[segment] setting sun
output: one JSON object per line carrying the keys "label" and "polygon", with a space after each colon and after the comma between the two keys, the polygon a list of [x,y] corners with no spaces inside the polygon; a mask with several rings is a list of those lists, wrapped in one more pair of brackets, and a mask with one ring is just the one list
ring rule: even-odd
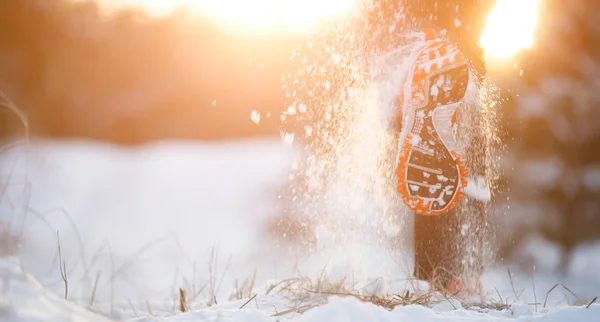
{"label": "setting sun", "polygon": [[506,58],[532,46],[534,41],[534,36],[537,23],[537,15],[539,0],[499,0],[487,19],[486,27],[480,40],[480,44],[485,51],[487,58],[497,59]]}
{"label": "setting sun", "polygon": [[355,0],[233,0],[105,0],[98,1],[105,10],[113,11],[125,8],[136,8],[141,9],[153,16],[166,16],[179,9],[183,9],[187,13],[206,17],[225,28],[256,31],[265,30],[280,30],[305,32],[323,20],[336,18],[348,14],[356,5],[359,1]]}

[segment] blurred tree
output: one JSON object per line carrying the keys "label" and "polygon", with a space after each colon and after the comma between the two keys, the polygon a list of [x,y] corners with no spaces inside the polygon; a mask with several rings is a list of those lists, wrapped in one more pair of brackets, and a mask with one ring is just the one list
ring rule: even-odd
{"label": "blurred tree", "polygon": [[[41,86],[41,79],[37,76],[46,68],[48,61],[47,52],[57,45],[60,34],[56,22],[42,10],[34,6],[32,2],[28,0],[21,1],[0,1],[0,90],[11,99],[25,112],[29,111],[28,106],[32,99],[28,94],[39,90]],[[14,134],[14,129],[20,127],[14,123],[19,123],[18,118],[4,107],[0,107],[0,123],[4,124],[0,129],[0,135]],[[38,30],[46,30],[49,34],[45,37],[40,34]],[[24,19],[32,20],[28,23],[23,23]]]}
{"label": "blurred tree", "polygon": [[[508,130],[517,138],[509,148],[514,169],[511,180],[513,196],[518,204],[532,206],[518,209],[529,209],[522,217],[536,216],[534,220],[528,219],[530,224],[522,227],[514,234],[517,242],[535,231],[563,247],[565,252],[560,268],[566,272],[570,255],[574,247],[583,242],[600,238],[600,136],[598,122],[600,118],[600,29],[596,26],[600,13],[600,4],[595,1],[583,0],[562,1],[556,0],[546,0],[540,8],[540,20],[536,46],[522,57],[519,65],[525,72],[518,82],[522,88],[512,120],[506,120]],[[537,216],[531,209],[537,209]]]}
{"label": "blurred tree", "polygon": [[149,19],[140,10],[126,10],[108,16],[100,13],[95,1],[39,0],[0,1],[0,87],[29,114],[32,132],[39,136],[71,138],[80,137],[130,144],[168,138],[215,140],[278,134],[278,118],[263,117],[259,127],[250,120],[251,110],[278,115],[283,105],[280,77],[286,70],[292,48],[300,41],[300,37],[279,38],[275,36],[235,35],[219,29],[213,24],[201,19],[183,19],[184,12],[176,12],[169,17]]}

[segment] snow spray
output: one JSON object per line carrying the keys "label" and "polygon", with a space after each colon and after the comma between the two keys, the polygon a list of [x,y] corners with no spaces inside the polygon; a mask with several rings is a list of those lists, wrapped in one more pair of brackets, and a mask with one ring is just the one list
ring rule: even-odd
{"label": "snow spray", "polygon": [[[411,215],[404,206],[396,189],[395,169],[398,150],[398,136],[386,128],[395,109],[401,108],[396,101],[409,67],[411,54],[424,40],[415,32],[409,32],[401,10],[387,19],[382,18],[381,8],[369,5],[364,16],[330,23],[310,38],[305,47],[294,51],[290,59],[297,65],[297,71],[283,76],[282,80],[288,103],[281,117],[284,129],[281,134],[286,142],[300,147],[302,151],[294,163],[287,196],[281,196],[287,202],[288,211],[316,231],[315,241],[305,243],[310,250],[336,249],[340,252],[360,258],[364,253],[365,246],[397,251],[410,249],[412,240]],[[465,102],[459,116],[462,127],[457,135],[465,150],[474,136],[484,136],[486,149],[467,154],[469,166],[479,170],[477,174],[491,188],[497,177],[495,151],[500,146],[497,134],[493,86],[478,84],[475,76],[471,78]],[[464,215],[463,235],[474,229],[484,229],[483,238],[466,238],[465,253],[483,252],[486,262],[493,257],[490,225],[476,226],[470,221],[468,198],[464,198],[461,205]],[[465,256],[465,263],[471,262],[473,256]],[[377,24],[372,23],[373,16],[377,20]]]}

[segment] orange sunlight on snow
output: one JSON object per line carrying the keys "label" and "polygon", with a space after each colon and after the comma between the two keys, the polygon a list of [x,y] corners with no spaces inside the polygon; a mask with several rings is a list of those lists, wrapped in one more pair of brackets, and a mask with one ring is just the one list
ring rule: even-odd
{"label": "orange sunlight on snow", "polygon": [[485,51],[486,58],[495,59],[500,59],[509,57],[524,49],[530,48],[534,42],[534,37],[537,24],[537,19],[539,0],[499,0],[488,17],[485,29],[479,43]]}

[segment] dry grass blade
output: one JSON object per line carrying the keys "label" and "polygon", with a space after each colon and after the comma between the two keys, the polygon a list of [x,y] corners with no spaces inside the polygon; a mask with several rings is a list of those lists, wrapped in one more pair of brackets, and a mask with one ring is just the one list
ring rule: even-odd
{"label": "dry grass blade", "polygon": [[549,296],[549,295],[554,289],[560,285],[560,283],[556,283],[547,293],[543,304],[543,308],[546,308],[547,300]]}
{"label": "dry grass blade", "polygon": [[254,294],[251,298],[246,301],[239,309],[242,309],[243,308],[254,299],[257,297],[257,294]]}
{"label": "dry grass blade", "polygon": [[309,310],[318,306],[322,305],[324,303],[312,303],[314,304],[309,304],[295,308],[291,308],[287,310],[273,314],[272,317],[276,317],[283,316],[289,314],[296,313],[301,314]]}
{"label": "dry grass blade", "polygon": [[218,259],[218,254],[214,246],[213,246],[211,250],[210,257],[208,262],[209,282],[209,299],[208,306],[211,306],[217,303],[215,294],[216,290],[216,267]]}
{"label": "dry grass blade", "polygon": [[187,310],[187,306],[186,293],[184,289],[183,288],[179,288],[179,308],[181,312],[186,312]]}
{"label": "dry grass blade", "polygon": [[564,284],[560,283],[561,287],[562,287],[570,293],[577,299],[579,299],[579,297],[572,291],[567,287]]}
{"label": "dry grass blade", "polygon": [[101,271],[98,271],[98,272],[95,279],[92,290],[89,306],[92,307],[94,303],[95,299],[96,292],[99,280],[101,275]]}
{"label": "dry grass blade", "polygon": [[520,301],[519,296],[516,291],[514,285],[514,281],[511,272],[510,267],[511,266],[507,267],[508,274],[511,284],[512,289],[517,301]]}
{"label": "dry grass blade", "polygon": [[[234,256],[230,255],[225,265],[225,267],[222,273],[219,281],[217,286],[216,287],[215,294],[218,294],[225,277],[226,274],[229,269],[232,259],[232,257]],[[215,271],[216,273],[216,268],[218,263],[215,263]]]}
{"label": "dry grass blade", "polygon": [[206,283],[205,285],[204,285],[196,291],[193,295],[192,302],[196,300],[201,293],[206,289],[207,285]]}
{"label": "dry grass blade", "polygon": [[449,296],[447,296],[444,292],[440,293],[453,308],[455,310],[457,310],[457,308],[456,306],[450,299],[456,296],[460,291],[455,292],[457,293],[452,294]]}
{"label": "dry grass blade", "polygon": [[289,278],[272,285],[267,289],[266,294],[267,295],[268,295],[274,290],[280,286],[279,291],[288,290],[292,285],[297,284],[302,282],[302,278]]}
{"label": "dry grass blade", "polygon": [[128,303],[130,307],[134,313],[134,314],[136,318],[139,317],[138,313],[130,299],[128,299]]}
{"label": "dry grass blade", "polygon": [[479,310],[481,313],[481,309],[493,310],[496,311],[505,311],[510,309],[511,307],[510,305],[503,303],[495,303],[491,302],[493,303],[460,303],[465,307],[471,307],[476,306]]}
{"label": "dry grass blade", "polygon": [[29,125],[27,115],[2,91],[0,89],[0,106],[3,106],[7,108],[13,113],[14,113],[22,124],[25,129],[26,141],[29,141]]}
{"label": "dry grass blade", "polygon": [[148,312],[150,316],[154,316],[153,311],[152,312],[150,304],[148,300],[146,300],[146,305]]}
{"label": "dry grass blade", "polygon": [[498,295],[501,302],[502,303],[504,303],[504,301],[499,291],[495,286],[494,288],[497,294]]}
{"label": "dry grass blade", "polygon": [[141,247],[127,259],[117,268],[112,272],[111,276],[111,280],[116,279],[120,274],[124,273],[127,269],[135,264],[138,259],[148,251],[160,244],[171,239],[170,235],[165,237],[163,237],[153,240],[152,240]]}
{"label": "dry grass blade", "polygon": [[535,312],[537,312],[538,311],[537,306],[538,304],[536,291],[535,282],[535,278],[534,280],[535,274],[535,267],[534,265],[532,272],[532,277],[531,275],[533,291],[535,307]]}
{"label": "dry grass blade", "polygon": [[66,265],[66,261],[63,260],[62,255],[60,239],[60,236],[58,230],[57,232],[58,255],[59,259],[59,266],[61,277],[63,281],[64,285],[64,298],[67,299],[68,297],[68,283]]}
{"label": "dry grass blade", "polygon": [[[413,293],[409,293],[408,289],[404,295],[398,294],[390,296],[381,296],[369,295],[371,296],[362,295],[357,292],[349,291],[347,290],[343,292],[321,291],[317,291],[305,289],[308,293],[319,294],[329,296],[351,297],[366,303],[371,303],[389,310],[392,310],[398,306],[419,305],[426,306],[430,306],[431,304],[432,293],[425,293],[418,296]],[[450,304],[455,307],[453,303]]]}
{"label": "dry grass blade", "polygon": [[317,291],[310,290],[308,289],[303,289],[306,291],[310,293],[324,295],[330,296],[353,297],[363,302],[367,302],[366,298],[358,294],[339,292]]}
{"label": "dry grass blade", "polygon": [[43,222],[48,228],[54,231],[54,229],[49,220],[45,217],[51,214],[56,213],[60,215],[65,218],[71,227],[74,235],[78,243],[80,255],[78,259],[73,263],[71,263],[74,269],[81,262],[86,273],[89,271],[86,259],[86,255],[82,236],[78,228],[73,219],[67,211],[63,208],[56,208],[48,210],[43,213],[41,213],[31,207],[27,207],[27,213],[32,215]]}
{"label": "dry grass blade", "polygon": [[238,279],[235,279],[234,287],[234,291],[229,297],[229,301],[235,301],[245,299],[242,292],[243,286],[244,285],[240,286]]}
{"label": "dry grass blade", "polygon": [[[256,268],[253,273],[253,274],[248,291],[248,296],[250,296],[250,293],[251,295],[254,288],[256,280],[256,275],[257,273]],[[254,298],[256,296],[255,294]]]}
{"label": "dry grass blade", "polygon": [[407,301],[407,305],[416,305],[414,304],[420,305],[429,306],[430,302],[431,304],[431,299],[432,293],[425,293],[408,302]]}
{"label": "dry grass blade", "polygon": [[398,294],[392,297],[391,301],[388,302],[389,305],[385,306],[386,308],[391,309],[395,308],[397,306],[417,305],[428,306],[431,304],[431,299],[432,293],[425,293],[418,296],[417,297],[415,293],[411,293],[407,290],[404,295]]}

